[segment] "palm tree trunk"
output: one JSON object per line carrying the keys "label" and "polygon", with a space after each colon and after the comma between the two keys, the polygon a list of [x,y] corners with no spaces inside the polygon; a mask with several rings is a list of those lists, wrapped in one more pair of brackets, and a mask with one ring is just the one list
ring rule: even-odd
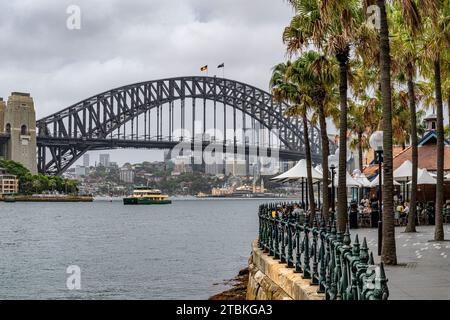
{"label": "palm tree trunk", "polygon": [[[361,172],[362,174],[363,170],[363,155],[362,140],[363,134],[360,132],[358,132],[358,141],[359,139],[358,148],[358,154],[359,162],[358,160],[359,169]],[[359,188],[359,201],[360,199],[360,202],[363,197],[363,193],[364,189],[363,188]]]}
{"label": "palm tree trunk", "polygon": [[[412,156],[412,173],[411,190],[410,209],[409,213],[407,226],[404,232],[416,232],[415,221],[416,214],[417,208],[417,181],[418,159],[418,147],[416,113],[415,95],[413,78],[413,74],[412,70],[409,70],[408,75],[408,81],[407,81],[409,101],[409,106],[411,118],[411,134]],[[416,70],[413,68],[414,72]]]}
{"label": "palm tree trunk", "polygon": [[441,72],[440,57],[434,62],[435,91],[436,99],[436,107],[437,123],[436,127],[437,141],[437,183],[436,188],[435,221],[435,232],[434,241],[444,241],[443,217],[442,210],[443,210],[444,192],[444,137],[443,114],[442,86],[441,81]]}
{"label": "palm tree trunk", "polygon": [[329,146],[329,142],[328,138],[325,111],[323,106],[319,106],[319,118],[321,134],[322,146],[322,164],[323,172],[322,191],[322,195],[323,199],[322,204],[322,214],[326,224],[329,220],[329,205],[330,207],[329,198],[329,188],[328,184],[329,176],[328,166]]}
{"label": "palm tree trunk", "polygon": [[448,112],[449,128],[448,137],[450,140],[450,89],[447,94],[448,102],[447,104],[448,108]]}
{"label": "palm tree trunk", "polygon": [[310,209],[311,214],[310,215],[310,223],[312,223],[315,217],[316,207],[314,199],[314,193],[312,177],[312,164],[311,151],[308,131],[308,123],[306,115],[302,116],[304,131],[305,151],[306,155],[307,173],[307,181],[308,193]]}
{"label": "palm tree trunk", "polygon": [[380,23],[381,27],[380,34],[380,62],[381,84],[382,107],[383,113],[383,129],[384,133],[383,137],[384,159],[383,170],[384,170],[383,193],[383,207],[382,220],[383,224],[382,237],[382,254],[381,258],[384,263],[388,265],[397,265],[395,237],[394,218],[393,214],[394,210],[393,196],[394,192],[393,181],[393,166],[392,111],[391,73],[391,68],[389,34],[387,16],[385,4],[385,0],[376,0],[380,10]]}
{"label": "palm tree trunk", "polygon": [[340,84],[339,88],[340,98],[340,124],[339,144],[338,187],[338,195],[337,199],[338,203],[337,210],[337,228],[339,232],[345,232],[347,221],[347,197],[346,176],[347,140],[347,99],[348,81],[347,77],[349,53],[349,49],[346,50],[337,54],[336,56],[339,63],[340,75]]}

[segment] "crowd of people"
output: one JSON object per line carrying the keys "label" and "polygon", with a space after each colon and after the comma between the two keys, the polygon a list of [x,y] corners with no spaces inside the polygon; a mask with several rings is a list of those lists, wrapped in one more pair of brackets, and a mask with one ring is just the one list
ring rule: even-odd
{"label": "crowd of people", "polygon": [[[435,225],[435,211],[434,202],[430,201],[425,204],[419,200],[416,204],[415,225]],[[409,215],[411,210],[409,202],[403,202],[401,198],[395,201],[394,221],[396,226],[406,226],[408,221]],[[378,215],[378,208],[377,199],[373,197],[372,201],[367,198],[363,198],[361,201],[358,209],[361,220],[369,221],[373,211],[376,210]],[[450,213],[450,201],[448,201],[444,208],[444,216],[445,220],[448,220]]]}
{"label": "crowd of people", "polygon": [[[354,222],[360,227],[376,227],[379,219],[378,201],[376,197],[369,199],[366,197],[360,200],[359,206],[353,201],[349,208],[349,216],[351,221],[352,210],[357,211],[357,222]],[[276,206],[276,209],[271,211],[272,218],[277,218],[281,220],[297,221],[303,224],[308,219],[310,218],[310,212],[304,203],[293,203],[289,204],[280,204]],[[415,225],[435,225],[435,210],[433,202],[424,203],[419,201],[417,204],[417,208],[415,218]],[[402,202],[401,199],[396,201],[395,210],[393,214],[396,227],[397,226],[406,226],[410,212],[410,202]],[[450,220],[450,201],[448,201],[444,208],[444,213],[449,213],[444,215],[444,222],[450,222],[445,220]],[[320,220],[320,209],[316,214],[316,218]]]}

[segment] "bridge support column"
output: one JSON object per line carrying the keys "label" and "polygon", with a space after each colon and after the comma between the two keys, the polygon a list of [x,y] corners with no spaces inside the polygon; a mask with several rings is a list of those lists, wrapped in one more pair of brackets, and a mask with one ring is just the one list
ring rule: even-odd
{"label": "bridge support column", "polygon": [[33,174],[37,174],[36,149],[36,119],[33,98],[27,93],[13,92],[9,98],[7,104],[0,113],[3,113],[2,117],[4,125],[1,131],[11,134],[7,145],[5,158],[8,160],[12,160],[22,164]]}

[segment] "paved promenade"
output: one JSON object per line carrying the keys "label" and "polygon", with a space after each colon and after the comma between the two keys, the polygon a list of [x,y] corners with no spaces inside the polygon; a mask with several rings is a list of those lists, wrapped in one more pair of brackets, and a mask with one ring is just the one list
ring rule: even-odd
{"label": "paved promenade", "polygon": [[[390,294],[389,299],[394,300],[437,299],[450,299],[450,241],[438,242],[431,241],[434,237],[434,226],[419,226],[416,233],[404,233],[405,227],[396,227],[396,241],[398,266],[385,266]],[[375,262],[379,262],[377,240],[377,229],[351,229],[352,243],[357,232],[361,241],[366,236],[369,248],[373,253]],[[450,224],[444,225],[445,239],[450,239]]]}

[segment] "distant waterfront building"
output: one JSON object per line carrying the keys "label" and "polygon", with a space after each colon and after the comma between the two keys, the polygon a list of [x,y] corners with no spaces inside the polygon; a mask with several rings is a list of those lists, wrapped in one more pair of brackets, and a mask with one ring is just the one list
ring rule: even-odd
{"label": "distant waterfront building", "polygon": [[190,163],[191,161],[191,157],[189,156],[178,156],[175,160],[175,165],[172,175],[179,175],[183,173],[192,172],[193,172],[192,167]]}
{"label": "distant waterfront building", "polygon": [[130,183],[134,183],[135,173],[131,165],[125,165],[121,168],[120,169],[119,178],[121,182]]}
{"label": "distant waterfront building", "polygon": [[89,153],[88,155],[87,153],[83,155],[83,166],[86,167],[90,167],[90,158]]}
{"label": "distant waterfront building", "polygon": [[110,163],[110,155],[108,154],[100,154],[99,156],[99,160],[100,166],[107,167],[109,167]]}
{"label": "distant waterfront building", "polygon": [[86,176],[88,172],[88,168],[84,166],[76,166],[75,169],[75,176],[79,177]]}
{"label": "distant waterfront building", "polygon": [[18,193],[19,189],[19,181],[15,175],[8,174],[5,169],[1,168],[0,169],[0,194],[13,194]]}

